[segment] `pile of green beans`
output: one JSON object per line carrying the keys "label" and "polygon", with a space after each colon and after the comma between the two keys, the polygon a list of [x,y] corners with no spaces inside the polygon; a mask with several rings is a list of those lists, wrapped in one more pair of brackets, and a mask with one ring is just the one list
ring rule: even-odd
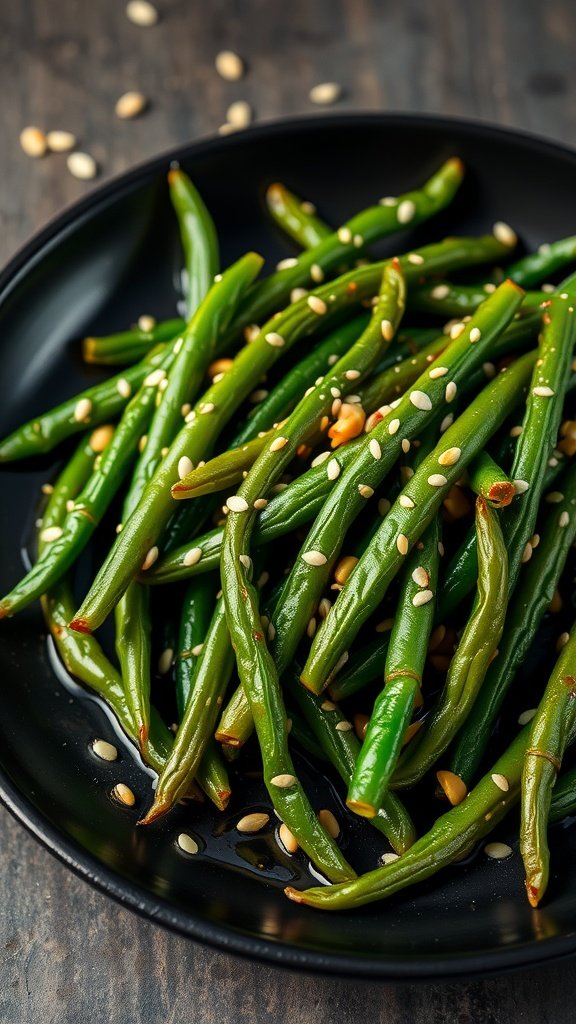
{"label": "pile of green beans", "polygon": [[[576,259],[576,239],[560,239],[518,258],[516,233],[500,221],[481,237],[434,238],[432,225],[425,245],[372,261],[370,245],[427,222],[452,202],[464,175],[463,164],[453,157],[419,188],[381,200],[335,228],[280,182],[269,186],[265,198],[273,222],[301,251],[261,278],[263,259],[251,251],[221,270],[218,239],[210,213],[182,168],[170,168],[167,184],[183,249],[183,318],[136,317],[136,327],[81,342],[85,362],[121,367],[120,372],[31,420],[0,442],[0,464],[42,455],[79,433],[77,447],[42,488],[33,566],[0,599],[0,619],[10,617],[40,598],[47,629],[68,672],[103,699],[144,762],[159,774],[153,798],[137,825],[148,828],[200,788],[221,813],[234,798],[246,747],[259,750],[267,798],[279,821],[280,855],[300,857],[327,881],[322,887],[285,890],[290,899],[319,908],[346,909],[385,897],[454,864],[494,829],[516,802],[521,810],[519,844],[531,906],[545,898],[550,872],[549,825],[576,811],[576,770],[567,763],[576,730],[576,634],[570,614],[570,552],[576,537],[576,422],[573,418],[576,276],[548,283]],[[314,806],[298,774],[304,757],[340,791],[340,817]],[[373,869],[358,877],[354,845],[342,841],[351,822],[364,821],[379,849]],[[77,560],[95,536],[107,553],[87,593],[78,594]],[[521,668],[538,643],[550,677],[534,681],[534,709],[526,709]],[[158,672],[175,687],[165,721],[155,705],[155,651],[161,643]],[[93,634],[113,612],[116,662],[109,658]],[[560,623],[549,651],[552,617]]]}

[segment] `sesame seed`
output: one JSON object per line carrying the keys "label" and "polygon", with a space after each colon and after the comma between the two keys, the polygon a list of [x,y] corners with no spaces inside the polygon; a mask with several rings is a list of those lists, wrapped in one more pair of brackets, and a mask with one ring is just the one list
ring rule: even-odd
{"label": "sesame seed", "polygon": [[317,105],[330,105],[338,101],[342,95],[342,88],[337,82],[320,83],[311,88],[309,94],[309,98],[311,102]]}
{"label": "sesame seed", "polygon": [[433,599],[433,592],[427,589],[416,593],[412,599],[412,604],[416,607],[422,606],[426,604]]}
{"label": "sesame seed", "polygon": [[311,266],[310,271],[310,276],[312,280],[316,283],[321,283],[324,279],[324,272],[322,268],[319,264],[316,263]]}
{"label": "sesame seed", "polygon": [[457,340],[457,338],[461,336],[465,329],[465,324],[461,322],[458,322],[451,327],[449,332],[451,340]]}
{"label": "sesame seed", "polygon": [[562,650],[565,645],[569,642],[570,636],[569,632],[563,632],[558,638],[556,645],[556,652]]}
{"label": "sesame seed", "polygon": [[336,705],[332,702],[326,699],[321,705],[322,710],[327,712],[336,710]]}
{"label": "sesame seed", "polygon": [[375,625],[375,631],[378,633],[382,633],[389,632],[392,628],[394,624],[394,618],[387,618]]}
{"label": "sesame seed", "polygon": [[53,485],[48,483],[46,483],[42,485],[41,490],[44,495],[49,495],[53,493],[54,489]]}
{"label": "sesame seed", "polygon": [[283,337],[279,334],[275,332],[270,332],[265,335],[265,341],[273,347],[280,348],[285,345],[285,341]]}
{"label": "sesame seed", "polygon": [[288,827],[282,822],[279,827],[279,838],[287,853],[292,854],[296,853],[299,847],[298,841]]}
{"label": "sesame seed", "polygon": [[178,475],[181,480],[190,474],[193,470],[193,465],[192,461],[189,457],[184,455],[180,459],[178,463]]}
{"label": "sesame seed", "polygon": [[245,70],[244,62],[240,56],[234,52],[229,50],[220,51],[216,56],[215,61],[216,72],[226,81],[238,81],[243,77]]}
{"label": "sesame seed", "polygon": [[211,402],[207,402],[202,404],[200,408],[200,414],[209,414],[213,412],[215,408],[215,404]]}
{"label": "sesame seed", "polygon": [[346,225],[338,229],[337,235],[340,242],[345,245],[349,244],[352,240],[352,232]]}
{"label": "sesame seed", "polygon": [[399,855],[393,852],[386,852],[380,856],[380,863],[384,866],[392,863],[396,860],[399,859]]}
{"label": "sesame seed", "polygon": [[488,379],[493,379],[496,374],[496,368],[493,363],[488,361],[482,364],[482,368],[485,375]]}
{"label": "sesame seed", "polygon": [[373,488],[366,484],[358,484],[358,491],[361,497],[367,499],[373,496],[374,492]]}
{"label": "sesame seed", "polygon": [[444,475],[440,474],[433,474],[429,476],[427,481],[430,486],[437,487],[442,487],[448,483],[447,479]]}
{"label": "sesame seed", "polygon": [[432,408],[432,402],[427,394],[419,390],[411,391],[409,398],[412,405],[416,408],[422,411],[430,411]]}
{"label": "sesame seed", "polygon": [[326,302],[318,296],[313,295],[309,295],[307,299],[307,303],[310,308],[315,314],[320,315],[326,314],[328,308]]}
{"label": "sesame seed", "polygon": [[533,549],[531,543],[527,542],[524,548],[521,560],[522,563],[527,563],[531,558],[533,553]]}
{"label": "sesame seed", "polygon": [[493,283],[489,282],[483,285],[483,289],[485,293],[490,294],[494,293],[496,290],[496,285]]}
{"label": "sesame seed", "polygon": [[282,449],[289,443],[289,439],[285,437],[279,436],[272,441],[269,448],[269,452],[274,452],[278,451]]}
{"label": "sesame seed", "polygon": [[548,460],[548,466],[552,468],[555,468],[558,464],[558,459],[555,457],[553,457]]}
{"label": "sesame seed", "polygon": [[352,381],[357,380],[360,376],[360,371],[352,369],[345,371],[344,376],[347,380]]}
{"label": "sesame seed", "polygon": [[308,637],[311,639],[313,638],[316,632],[317,624],[315,617],[311,617],[307,625],[306,632]]}
{"label": "sesame seed", "polygon": [[331,602],[328,598],[324,597],[319,603],[318,608],[318,614],[321,620],[325,620],[332,606]]}
{"label": "sesame seed", "polygon": [[456,464],[459,460],[461,456],[461,449],[458,447],[453,447],[444,451],[438,458],[439,464],[443,466],[450,466]]}
{"label": "sesame seed", "polygon": [[512,481],[515,489],[515,493],[518,495],[526,492],[529,488],[529,483],[524,480],[517,479]]}
{"label": "sesame seed", "polygon": [[274,777],[270,780],[271,784],[279,788],[289,788],[296,784],[297,781],[294,775],[286,773],[282,773]]}
{"label": "sesame seed", "polygon": [[539,397],[551,397],[556,393],[548,386],[537,386],[532,389],[532,394]]}
{"label": "sesame seed", "polygon": [[60,526],[50,526],[40,532],[40,539],[42,542],[49,543],[59,539],[63,535],[64,531]]}
{"label": "sesame seed", "polygon": [[69,154],[66,161],[67,167],[70,173],[79,180],[90,180],[97,176],[98,170],[98,166],[94,158],[88,153],[78,151],[74,151]]}
{"label": "sesame seed", "polygon": [[143,385],[147,387],[157,387],[161,381],[165,378],[166,374],[163,369],[158,368],[154,370],[149,374],[146,377],[143,382]]}
{"label": "sesame seed", "polygon": [[412,200],[407,199],[402,201],[397,208],[397,221],[402,224],[407,224],[414,218],[416,211],[416,206]]}
{"label": "sesame seed", "polygon": [[490,776],[492,780],[497,787],[504,792],[509,792],[509,783],[505,776],[498,773],[494,773]]}
{"label": "sesame seed", "polygon": [[92,743],[92,749],[95,755],[101,759],[110,762],[112,762],[116,760],[118,756],[118,750],[113,744],[101,739],[95,739]]}
{"label": "sesame seed", "polygon": [[331,459],[327,465],[327,476],[329,480],[336,480],[340,473],[340,465],[336,459]]}
{"label": "sesame seed", "polygon": [[174,652],[173,648],[169,647],[162,651],[158,659],[157,667],[159,675],[164,675],[168,673],[172,665],[174,657]]}
{"label": "sesame seed", "polygon": [[122,377],[117,381],[116,388],[121,397],[128,399],[130,397],[132,390],[130,382],[126,378]]}
{"label": "sesame seed", "polygon": [[247,501],[243,497],[236,495],[231,495],[226,501],[227,506],[230,511],[239,513],[247,511],[249,507]]}
{"label": "sesame seed", "polygon": [[433,299],[441,300],[447,297],[450,291],[449,285],[444,284],[439,284],[432,289],[430,294]]}
{"label": "sesame seed", "polygon": [[400,506],[407,509],[411,509],[415,507],[415,502],[407,495],[401,494],[398,499]]}
{"label": "sesame seed", "polygon": [[92,411],[92,403],[90,399],[86,398],[82,398],[76,403],[74,410],[74,418],[76,422],[86,422],[89,418]]}
{"label": "sesame seed", "polygon": [[249,103],[244,100],[238,100],[230,104],[226,112],[227,123],[237,128],[243,128],[250,124],[252,120],[252,109]]}
{"label": "sesame seed", "polygon": [[255,509],[260,510],[264,509],[268,505],[268,500],[264,498],[259,498],[254,501],[253,506]]}
{"label": "sesame seed", "polygon": [[66,511],[69,512],[73,511],[75,507],[75,503],[73,499],[70,499],[66,501]]}
{"label": "sesame seed", "polygon": [[157,561],[159,554],[159,548],[155,545],[150,548],[142,565],[141,571],[146,571]]}
{"label": "sesame seed", "polygon": [[545,502],[552,504],[559,503],[563,500],[564,496],[562,492],[557,491],[553,491],[548,493],[545,497]]}
{"label": "sesame seed", "polygon": [[341,390],[337,387],[330,387],[330,392],[333,398],[339,398],[341,395]]}
{"label": "sesame seed", "polygon": [[330,809],[323,809],[318,812],[318,819],[323,828],[327,831],[330,836],[335,839],[340,835],[340,827],[336,818]]}
{"label": "sesame seed", "polygon": [[195,547],[188,550],[183,558],[183,564],[186,566],[193,566],[199,562],[201,558],[203,553],[201,547]]}
{"label": "sesame seed", "polygon": [[438,552],[441,558],[442,557],[443,557],[445,553],[444,544],[440,541],[439,543],[438,541]]}
{"label": "sesame seed", "polygon": [[326,460],[331,458],[331,451],[322,452],[311,461],[311,467],[316,467],[322,465]]}
{"label": "sesame seed", "polygon": [[440,433],[444,433],[452,424],[454,421],[454,417],[452,413],[445,416],[441,422],[440,427]]}
{"label": "sesame seed", "polygon": [[372,438],[369,443],[369,449],[370,453],[375,460],[381,460],[381,447],[378,441],[374,438]]}
{"label": "sesame seed", "polygon": [[245,554],[241,554],[239,557],[239,561],[244,568],[248,571],[252,568],[252,561],[249,556]]}
{"label": "sesame seed", "polygon": [[400,419],[396,418],[391,420],[388,426],[388,431],[389,435],[395,435],[399,429],[400,425]]}
{"label": "sesame seed", "polygon": [[297,287],[291,290],[290,299],[291,303],[295,303],[304,298],[305,298],[308,293],[306,289],[301,287]]}
{"label": "sesame seed", "polygon": [[517,237],[515,232],[506,222],[498,221],[493,226],[493,233],[497,240],[503,244],[511,247],[516,245],[517,241]]}
{"label": "sesame seed", "polygon": [[128,786],[123,783],[118,783],[112,790],[112,796],[119,802],[129,807],[134,806],[136,799],[134,793]]}
{"label": "sesame seed", "polygon": [[335,727],[336,731],[343,732],[347,732],[353,730],[353,725],[351,722],[344,720],[337,722]]}
{"label": "sesame seed", "polygon": [[424,258],[420,254],[416,253],[411,253],[407,255],[407,260],[410,264],[415,265],[422,265],[424,262]]}
{"label": "sesame seed", "polygon": [[25,154],[33,158],[40,158],[44,156],[48,148],[48,144],[45,134],[37,127],[30,126],[23,129],[20,135],[20,145]]}
{"label": "sesame seed", "polygon": [[180,850],[185,853],[191,855],[196,855],[199,851],[199,845],[193,837],[186,833],[180,833],[177,838],[176,843]]}
{"label": "sesame seed", "polygon": [[568,525],[570,518],[569,514],[565,509],[560,515],[558,522],[559,527],[564,527]]}
{"label": "sesame seed", "polygon": [[400,470],[400,474],[402,479],[406,482],[410,480],[414,475],[414,468],[407,466],[402,466]]}
{"label": "sesame seed", "polygon": [[391,196],[387,196],[379,199],[379,204],[388,207],[392,207],[397,205],[398,201],[397,197]]}
{"label": "sesame seed", "polygon": [[410,450],[411,444],[410,440],[406,438],[403,438],[401,444],[402,450],[404,454],[408,454]]}
{"label": "sesame seed", "polygon": [[390,509],[391,505],[389,499],[385,498],[381,498],[378,502],[378,511],[379,515],[384,516],[387,514]]}
{"label": "sesame seed", "polygon": [[457,385],[453,380],[446,385],[445,394],[445,399],[448,404],[455,398],[457,391]]}
{"label": "sesame seed", "polygon": [[440,378],[444,376],[448,373],[448,367],[439,366],[432,368],[429,372],[429,377],[432,379],[436,379]]}
{"label": "sesame seed", "polygon": [[515,438],[519,437],[523,433],[523,428],[520,424],[516,426],[512,427],[509,433],[509,437]]}
{"label": "sesame seed", "polygon": [[355,234],[353,238],[353,243],[356,248],[361,248],[364,243],[364,237],[359,234]]}
{"label": "sesame seed", "polygon": [[504,859],[512,855],[513,851],[511,847],[501,842],[491,842],[485,846],[484,851],[490,859]]}
{"label": "sesame seed", "polygon": [[245,339],[248,344],[253,342],[260,334],[260,329],[259,325],[254,323],[246,326],[243,332]]}
{"label": "sesame seed", "polygon": [[203,649],[204,645],[203,643],[199,643],[191,648],[191,653],[194,657],[198,657],[201,653]]}
{"label": "sesame seed", "polygon": [[294,267],[298,265],[298,260],[294,257],[289,257],[279,261],[276,265],[276,270],[281,271],[285,269],[289,269]]}
{"label": "sesame seed", "polygon": [[400,533],[396,539],[396,544],[398,552],[403,556],[407,554],[409,549],[409,540],[404,534]]}
{"label": "sesame seed", "polygon": [[327,557],[322,552],[315,550],[310,550],[303,553],[302,558],[309,565],[317,567],[322,566],[327,563]]}
{"label": "sesame seed", "polygon": [[519,715],[518,719],[518,723],[522,726],[526,725],[534,718],[537,712],[537,708],[532,708],[524,711]]}
{"label": "sesame seed", "polygon": [[429,575],[425,568],[419,565],[412,573],[412,579],[418,586],[423,587],[427,587],[429,583]]}
{"label": "sesame seed", "polygon": [[141,92],[133,91],[128,91],[119,97],[115,105],[115,111],[116,115],[119,119],[126,120],[132,119],[137,117],[144,112],[148,104],[147,98]]}
{"label": "sesame seed", "polygon": [[391,321],[387,319],[383,319],[381,322],[381,332],[384,340],[389,341],[393,340],[394,334],[394,327]]}
{"label": "sesame seed", "polygon": [[252,834],[257,832],[264,828],[269,823],[270,817],[267,813],[255,812],[243,816],[237,823],[236,828],[239,833]]}

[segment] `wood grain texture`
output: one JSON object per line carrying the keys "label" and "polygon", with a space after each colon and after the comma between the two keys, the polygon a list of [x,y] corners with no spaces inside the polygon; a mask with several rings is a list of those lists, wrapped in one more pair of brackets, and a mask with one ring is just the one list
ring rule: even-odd
{"label": "wood grain texture", "polygon": [[[460,0],[313,0],[295,0],[282,4],[261,0],[156,0],[162,18],[155,29],[140,29],[127,21],[122,0],[20,0],[0,2],[0,262],[4,262],[45,220],[91,188],[68,175],[62,155],[32,162],[19,151],[18,134],[25,124],[71,129],[101,164],[101,180],[165,148],[216,131],[233,99],[247,98],[260,120],[313,111],[307,92],[316,81],[337,80],[345,90],[339,109],[417,110],[468,116],[528,129],[575,145],[576,141],[576,6],[569,0],[488,0],[476,4]],[[561,1024],[573,1019],[576,979],[574,961],[500,979],[426,986],[373,986],[289,974],[213,952],[164,931],[118,907],[73,876],[0,809],[0,950],[0,1020],[16,1024],[75,1024],[86,1021],[139,1024],[162,1022],[282,1022],[356,1024],[367,1019],[388,1024],[515,1024]],[[225,83],[214,73],[213,55],[228,46],[245,56],[250,71],[241,83]],[[134,122],[117,121],[113,104],[121,93],[135,87],[151,98],[150,112]]]}

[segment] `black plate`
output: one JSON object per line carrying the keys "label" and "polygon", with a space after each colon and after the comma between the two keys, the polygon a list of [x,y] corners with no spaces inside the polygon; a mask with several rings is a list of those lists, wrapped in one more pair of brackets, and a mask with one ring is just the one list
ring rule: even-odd
{"label": "black plate", "polygon": [[[531,912],[524,897],[514,823],[497,833],[514,845],[515,855],[507,861],[489,861],[482,853],[414,890],[357,913],[324,915],[286,901],[280,889],[288,879],[306,874],[298,859],[279,861],[271,836],[237,844],[232,822],[248,807],[259,807],[264,796],[257,780],[241,780],[229,814],[217,819],[208,809],[179,809],[169,821],[148,830],[134,828],[135,819],[150,796],[151,779],[121,740],[121,760],[111,765],[96,760],[88,747],[93,736],[115,737],[114,727],[100,705],[71,682],[52,657],[37,607],[0,626],[2,713],[0,725],[1,797],[21,822],[74,870],[128,906],[191,937],[225,949],[293,967],[384,978],[424,978],[496,970],[540,962],[576,951],[576,830],[554,830],[552,883],[545,910]],[[322,213],[335,224],[379,196],[417,185],[447,156],[457,152],[470,168],[466,183],[453,208],[417,234],[484,231],[498,218],[512,223],[530,247],[576,231],[576,155],[558,146],[526,136],[479,125],[421,117],[354,115],[281,123],[179,149],[119,178],[67,211],[17,255],[0,279],[1,434],[95,379],[95,373],[80,363],[77,341],[85,332],[104,333],[129,323],[144,311],[161,316],[173,313],[179,246],[163,180],[171,159],[177,159],[194,178],[217,222],[224,266],[250,247],[275,260],[288,251],[264,212],[263,195],[266,184],[280,178],[301,194],[318,201]],[[39,485],[54,472],[55,459],[40,464],[3,468],[0,474],[0,559],[3,591],[22,573],[22,553],[32,528]],[[109,790],[119,779],[131,785],[139,798],[135,811],[122,810],[109,799]],[[348,846],[361,842],[360,866],[374,860],[376,847],[350,824],[345,832]],[[173,839],[184,827],[199,839],[201,855],[188,858],[176,849]],[[328,802],[338,810],[338,797],[332,792]]]}

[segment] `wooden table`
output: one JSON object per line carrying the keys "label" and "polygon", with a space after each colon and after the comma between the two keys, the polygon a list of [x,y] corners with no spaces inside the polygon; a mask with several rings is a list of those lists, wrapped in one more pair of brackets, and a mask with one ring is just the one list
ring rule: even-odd
{"label": "wooden table", "polygon": [[[64,205],[85,194],[90,186],[71,178],[60,155],[33,162],[21,153],[17,136],[25,124],[71,129],[100,163],[103,178],[168,147],[212,132],[223,122],[228,104],[237,97],[249,100],[259,120],[312,111],[308,89],[318,81],[335,80],[345,88],[340,109],[419,110],[478,118],[527,129],[576,145],[576,8],[570,0],[487,0],[482,4],[459,0],[339,0],[295,0],[283,4],[260,0],[157,0],[162,19],[154,29],[138,28],[127,21],[122,0],[22,0],[0,4],[0,261],[4,262],[31,234]],[[219,954],[168,933],[122,909],[65,870],[0,809],[0,949],[0,1020],[15,1024],[100,1022],[243,1022],[278,1021],[351,1024],[368,1019],[389,1024],[449,1021],[459,1024],[558,1024],[572,1020],[576,989],[574,960],[501,979],[425,986],[372,986],[293,975]],[[214,73],[213,55],[227,46],[246,56],[250,73],[238,84],[225,83]],[[114,116],[114,102],[123,91],[136,88],[151,98],[149,114],[129,123]]]}

